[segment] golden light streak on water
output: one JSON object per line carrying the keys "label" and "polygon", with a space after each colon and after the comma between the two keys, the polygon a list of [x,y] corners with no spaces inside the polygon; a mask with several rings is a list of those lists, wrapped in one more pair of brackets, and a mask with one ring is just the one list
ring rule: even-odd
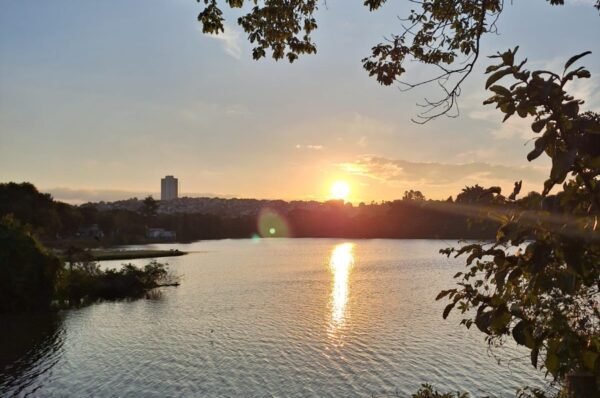
{"label": "golden light streak on water", "polygon": [[353,255],[354,244],[350,243],[343,243],[335,246],[331,254],[329,265],[333,276],[331,298],[331,333],[334,334],[344,325],[346,317],[346,309],[349,293],[349,276],[354,264],[354,253]]}

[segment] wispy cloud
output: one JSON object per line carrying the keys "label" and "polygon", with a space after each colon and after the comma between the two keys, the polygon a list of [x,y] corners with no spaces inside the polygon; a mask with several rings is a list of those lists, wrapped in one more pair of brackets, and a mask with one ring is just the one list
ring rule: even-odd
{"label": "wispy cloud", "polygon": [[521,167],[492,164],[481,162],[459,163],[415,162],[399,159],[391,159],[374,156],[363,156],[354,161],[338,164],[339,168],[346,173],[386,183],[398,184],[413,188],[428,189],[439,192],[441,187],[451,192],[455,192],[463,186],[476,184],[485,185],[499,185],[508,187],[518,180],[529,182],[529,187],[534,188],[540,186],[546,175],[545,171],[534,167]]}
{"label": "wispy cloud", "polygon": [[238,60],[241,59],[242,51],[241,43],[242,41],[242,32],[232,26],[226,24],[224,27],[224,32],[217,34],[205,35],[208,37],[217,40],[221,42],[224,50],[227,54],[234,58]]}
{"label": "wispy cloud", "polygon": [[324,147],[323,145],[319,145],[307,144],[309,145],[296,144],[295,147],[297,149],[317,150],[321,150],[325,148]]}

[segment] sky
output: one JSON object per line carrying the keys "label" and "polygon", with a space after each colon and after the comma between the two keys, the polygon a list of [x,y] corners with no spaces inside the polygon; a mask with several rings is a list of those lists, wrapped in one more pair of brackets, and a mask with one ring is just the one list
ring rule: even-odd
{"label": "sky", "polygon": [[[427,198],[444,199],[459,192],[465,185],[498,185],[510,192],[515,180],[524,180],[524,190],[539,190],[550,169],[547,158],[528,163],[525,156],[532,146],[531,120],[513,119],[501,125],[502,115],[491,107],[484,107],[484,68],[492,62],[485,57],[464,85],[460,101],[460,118],[439,118],[423,126],[410,121],[419,111],[416,103],[440,93],[431,88],[402,92],[396,87],[382,87],[362,69],[361,61],[383,37],[401,30],[397,16],[407,16],[409,1],[391,0],[379,11],[370,13],[359,0],[328,0],[317,13],[317,55],[302,56],[296,63],[251,60],[251,46],[236,23],[239,11],[226,11],[226,34],[216,37],[202,34],[196,18],[202,7],[194,0],[142,0],[116,1],[69,0],[37,1],[0,0],[0,182],[29,182],[58,199],[74,203],[158,194],[161,177],[168,174],[178,176],[182,195],[311,200],[327,200],[332,183],[341,179],[351,185],[351,202],[401,199],[404,190],[421,190]],[[529,58],[529,68],[560,68],[570,56],[590,49],[594,53],[583,59],[593,78],[571,86],[575,96],[586,99],[585,109],[600,109],[600,17],[591,0],[567,0],[567,6],[551,8],[545,0],[516,0],[508,3],[498,23],[499,35],[487,35],[482,43],[485,56],[520,44],[519,56]],[[426,76],[424,68],[411,63],[407,77],[414,81]]]}

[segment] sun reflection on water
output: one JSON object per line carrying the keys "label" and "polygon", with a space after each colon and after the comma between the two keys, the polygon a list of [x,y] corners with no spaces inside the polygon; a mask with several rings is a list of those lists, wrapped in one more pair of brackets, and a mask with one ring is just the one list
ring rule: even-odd
{"label": "sun reflection on water", "polygon": [[335,246],[331,254],[329,265],[333,276],[333,281],[331,297],[331,332],[335,334],[337,330],[344,325],[346,318],[346,308],[349,292],[349,278],[350,272],[354,264],[354,256],[353,252],[354,244],[350,243],[343,243]]}

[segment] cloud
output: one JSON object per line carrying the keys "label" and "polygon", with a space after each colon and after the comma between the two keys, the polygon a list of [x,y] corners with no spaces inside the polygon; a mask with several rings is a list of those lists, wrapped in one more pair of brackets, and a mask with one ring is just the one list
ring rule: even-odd
{"label": "cloud", "polygon": [[321,150],[325,148],[324,147],[323,145],[314,145],[308,144],[310,145],[304,145],[298,144],[294,147],[297,149],[317,150]]}
{"label": "cloud", "polygon": [[242,38],[242,32],[238,30],[232,26],[225,24],[224,28],[224,32],[217,34],[207,34],[206,36],[213,39],[220,41],[226,53],[237,60],[241,60],[242,50],[241,46]]}
{"label": "cloud", "polygon": [[530,187],[540,187],[547,174],[544,170],[532,167],[523,167],[499,165],[482,162],[459,163],[415,162],[398,159],[390,159],[374,156],[363,156],[352,162],[337,164],[340,169],[349,174],[364,177],[382,182],[414,188],[425,189],[430,188],[430,191],[441,192],[457,192],[462,186],[478,184],[486,186],[497,185],[508,187],[518,180],[523,180],[529,183]]}

